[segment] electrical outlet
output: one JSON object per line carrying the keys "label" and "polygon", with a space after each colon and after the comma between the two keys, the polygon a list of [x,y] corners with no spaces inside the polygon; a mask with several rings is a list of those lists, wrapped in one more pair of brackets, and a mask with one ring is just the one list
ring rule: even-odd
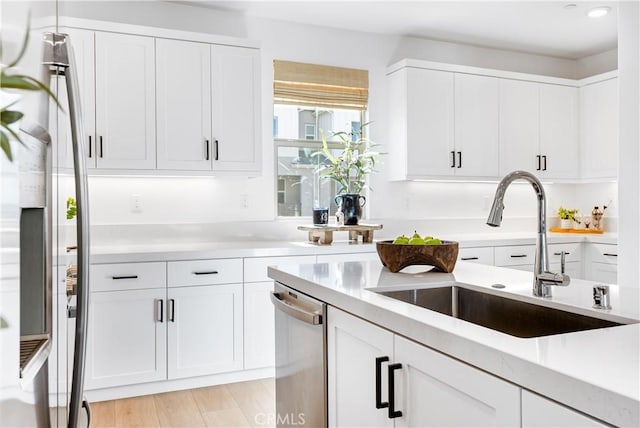
{"label": "electrical outlet", "polygon": [[248,199],[248,194],[241,194],[240,197],[240,206],[245,209],[248,208],[249,204]]}
{"label": "electrical outlet", "polygon": [[130,198],[130,204],[131,212],[138,213],[142,212],[142,199],[140,195],[138,194],[132,194]]}

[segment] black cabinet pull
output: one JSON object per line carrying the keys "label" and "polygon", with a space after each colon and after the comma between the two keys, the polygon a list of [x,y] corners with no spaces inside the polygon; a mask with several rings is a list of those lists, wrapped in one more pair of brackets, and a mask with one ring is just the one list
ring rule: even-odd
{"label": "black cabinet pull", "polygon": [[194,275],[207,275],[218,274],[218,271],[199,271],[197,272],[193,272]]}
{"label": "black cabinet pull", "polygon": [[525,258],[528,256],[525,254],[518,254],[514,255],[510,255],[511,258]]}
{"label": "black cabinet pull", "polygon": [[88,157],[91,158],[92,156],[92,137],[90,134],[88,137],[88,153],[89,151]]}
{"label": "black cabinet pull", "polygon": [[537,169],[535,170],[540,171],[541,169],[541,157],[540,155],[536,155],[537,161]]}
{"label": "black cabinet pull", "polygon": [[[165,322],[164,321],[164,303],[163,299],[157,299],[156,302],[156,307],[157,313],[156,320],[161,323]],[[159,308],[158,306],[159,303]]]}
{"label": "black cabinet pull", "polygon": [[375,398],[376,402],[376,408],[378,409],[385,408],[389,407],[389,402],[382,402],[382,383],[381,379],[382,375],[382,362],[388,362],[389,358],[386,356],[382,357],[376,357],[376,373],[375,377],[376,387],[376,394]]}
{"label": "black cabinet pull", "polygon": [[456,152],[458,153],[458,164],[457,168],[461,168],[462,164],[462,152],[460,151]]}
{"label": "black cabinet pull", "polygon": [[100,152],[99,157],[102,158],[103,158],[103,137],[101,136],[100,135],[99,140]]}
{"label": "black cabinet pull", "polygon": [[545,155],[542,156],[543,162],[543,169],[541,170],[546,171],[547,169],[547,156]]}
{"label": "black cabinet pull", "polygon": [[455,159],[455,151],[451,151],[451,163],[450,167],[453,168],[455,168],[456,164]]}
{"label": "black cabinet pull", "polygon": [[175,300],[173,299],[169,299],[169,303],[168,308],[169,312],[168,317],[168,321],[173,322],[175,322]]}
{"label": "black cabinet pull", "polygon": [[604,256],[617,257],[618,255],[619,254],[607,253],[603,253]]}
{"label": "black cabinet pull", "polygon": [[479,258],[474,256],[472,257],[461,257],[462,262],[463,261],[474,260],[478,260]]}
{"label": "black cabinet pull", "polygon": [[115,280],[135,279],[138,279],[138,276],[136,275],[130,275],[126,276],[112,276],[112,279]]}
{"label": "black cabinet pull", "polygon": [[398,410],[395,410],[395,378],[394,374],[395,370],[402,369],[402,363],[396,363],[388,365],[388,373],[389,395],[389,401],[388,418],[393,419],[402,416],[402,412]]}
{"label": "black cabinet pull", "polygon": [[219,141],[216,139],[214,143],[214,149],[215,147],[214,156],[214,160],[219,160]]}
{"label": "black cabinet pull", "polygon": [[[558,256],[562,255],[562,252],[554,252],[554,255]],[[565,255],[569,255],[572,253],[568,252],[564,252]]]}
{"label": "black cabinet pull", "polygon": [[206,151],[205,160],[210,160],[210,143],[208,139],[205,140],[205,145]]}

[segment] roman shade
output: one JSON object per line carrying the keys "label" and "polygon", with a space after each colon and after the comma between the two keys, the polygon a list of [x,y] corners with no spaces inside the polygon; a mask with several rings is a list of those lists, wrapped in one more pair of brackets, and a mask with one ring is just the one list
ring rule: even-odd
{"label": "roman shade", "polygon": [[368,102],[368,70],[363,70],[277,60],[274,60],[274,103],[279,104],[314,106],[343,109],[365,110]]}

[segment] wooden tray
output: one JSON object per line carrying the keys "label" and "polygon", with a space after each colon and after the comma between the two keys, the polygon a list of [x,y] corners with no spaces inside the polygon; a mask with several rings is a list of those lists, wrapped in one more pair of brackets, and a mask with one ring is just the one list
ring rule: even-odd
{"label": "wooden tray", "polygon": [[317,226],[313,225],[309,226],[304,225],[298,226],[298,230],[308,231],[309,241],[321,245],[330,245],[333,240],[333,232],[338,231],[349,231],[349,239],[357,242],[359,236],[362,236],[362,243],[372,243],[374,230],[378,230],[382,229],[382,224],[360,224],[358,225],[345,225],[339,226],[335,225]]}
{"label": "wooden tray", "polygon": [[555,233],[563,233],[584,234],[603,234],[604,232],[605,231],[594,229],[575,229],[555,228],[550,228],[549,231]]}

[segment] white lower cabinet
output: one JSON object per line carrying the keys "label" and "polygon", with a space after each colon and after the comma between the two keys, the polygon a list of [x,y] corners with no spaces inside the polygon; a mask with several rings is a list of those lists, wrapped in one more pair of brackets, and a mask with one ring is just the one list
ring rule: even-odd
{"label": "white lower cabinet", "polygon": [[601,427],[609,426],[602,423],[562,405],[554,402],[528,391],[522,390],[522,428],[553,427],[578,427],[582,428]]}
{"label": "white lower cabinet", "polygon": [[270,296],[273,291],[273,281],[263,281],[265,282],[248,283],[244,284],[244,369],[250,369],[268,367],[273,367],[275,364],[275,337],[274,314],[274,307],[270,300]]}
{"label": "white lower cabinet", "polygon": [[101,388],[162,380],[166,379],[166,318],[163,313],[163,303],[166,293],[165,287],[151,289],[98,292],[91,293],[88,328],[87,357],[85,384],[87,389]]}
{"label": "white lower cabinet", "polygon": [[328,313],[328,408],[330,426],[393,426],[404,427],[439,426],[520,426],[520,388],[372,324],[330,307]]}
{"label": "white lower cabinet", "polygon": [[494,266],[494,247],[476,247],[474,248],[461,248],[458,253],[458,260],[481,264],[489,265]]}
{"label": "white lower cabinet", "polygon": [[206,375],[243,369],[242,338],[243,325],[242,312],[242,284],[224,284],[203,286],[168,288],[167,298],[167,316],[168,342],[167,347],[168,379],[174,379]]}

